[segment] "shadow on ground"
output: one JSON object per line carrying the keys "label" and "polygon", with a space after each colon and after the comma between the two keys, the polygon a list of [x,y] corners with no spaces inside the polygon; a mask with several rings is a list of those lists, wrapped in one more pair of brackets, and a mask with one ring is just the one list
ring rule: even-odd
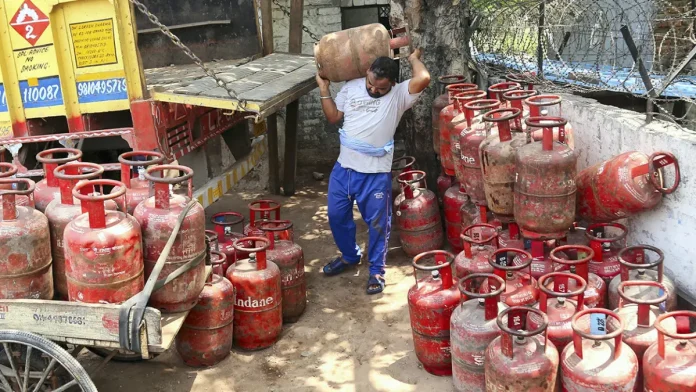
{"label": "shadow on ground", "polygon": [[[169,391],[173,392],[196,391],[404,391],[451,390],[451,379],[432,376],[421,368],[414,354],[407,302],[407,292],[414,282],[411,260],[401,251],[396,233],[391,236],[387,273],[387,286],[384,293],[374,296],[366,296],[367,266],[365,261],[355,270],[330,278],[324,277],[320,269],[328,259],[337,254],[328,225],[326,203],[327,181],[313,181],[310,171],[299,174],[297,195],[289,198],[245,191],[239,193],[231,192],[206,210],[207,218],[220,211],[246,212],[248,202],[260,197],[270,198],[283,203],[282,218],[294,221],[296,241],[304,248],[309,306],[299,322],[285,325],[280,340],[270,349],[250,353],[233,350],[228,358],[214,367],[200,370],[186,367],[173,349],[150,361],[138,363],[110,363],[94,380],[100,391]],[[356,209],[355,216],[358,227],[358,242],[364,248],[367,244],[367,228]],[[83,354],[80,359],[87,369],[98,364],[99,358],[91,354]]]}

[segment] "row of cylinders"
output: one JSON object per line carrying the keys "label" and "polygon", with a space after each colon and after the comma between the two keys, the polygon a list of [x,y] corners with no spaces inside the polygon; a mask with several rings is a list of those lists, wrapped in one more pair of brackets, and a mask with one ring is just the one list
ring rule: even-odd
{"label": "row of cylinders", "polygon": [[[455,266],[456,280],[452,275],[453,264],[462,263],[462,259],[444,251],[431,251],[416,256],[413,263],[416,273],[416,283],[409,292],[408,298],[415,351],[425,370],[436,375],[452,375],[455,390],[460,391],[551,391],[576,389],[579,384],[589,391],[642,391],[644,387],[652,391],[694,390],[696,382],[692,375],[696,361],[696,342],[685,317],[695,318],[696,312],[676,311],[676,295],[674,286],[662,276],[663,253],[654,247],[637,246],[621,249],[619,256],[626,269],[611,281],[609,288],[612,311],[593,306],[591,298],[598,291],[577,270],[592,259],[593,248],[580,245],[568,245],[554,249],[551,257],[571,269],[546,274],[537,280],[526,275],[527,285],[525,295],[519,296],[521,273],[499,265],[500,258],[519,258],[522,268],[528,267],[533,259],[530,253],[509,248],[488,249],[486,255],[477,255],[486,260],[495,273],[471,272]],[[645,251],[656,251],[660,259],[650,263],[635,261],[638,255],[645,257]],[[657,280],[645,276],[645,267],[658,267]],[[418,271],[430,272],[431,276],[418,278]],[[520,276],[510,279],[510,272]],[[580,255],[567,258],[564,254]]]}
{"label": "row of cylinders", "polygon": [[[8,163],[0,163],[0,193],[3,201],[0,242],[0,299],[53,299],[67,300],[88,303],[121,303],[141,291],[172,232],[179,215],[192,199],[192,169],[183,166],[161,165],[164,157],[156,152],[135,151],[120,155],[123,182],[99,179],[105,170],[97,164],[80,162],[82,152],[72,149],[45,150],[37,157],[44,165],[46,178],[36,184],[31,180],[14,178],[18,168]],[[250,223],[244,227],[242,235],[228,230],[245,219],[230,223],[227,217],[236,213],[218,213],[212,218],[216,228],[209,238],[227,261],[220,272],[234,282],[249,286],[241,291],[241,303],[272,302],[279,319],[291,322],[300,317],[307,303],[302,251],[292,240],[291,222],[280,220],[280,204],[267,200],[250,203]],[[185,216],[160,276],[167,276],[174,271],[184,269],[182,274],[152,294],[149,304],[165,313],[176,313],[191,310],[199,303],[205,287],[212,285],[205,272],[206,238],[204,209],[194,201],[192,207]],[[243,349],[257,349],[267,343],[256,335],[268,334],[271,344],[280,334],[259,330],[256,318],[263,313],[251,308],[252,317],[244,324],[249,333],[240,333],[237,346]],[[272,269],[279,270],[277,296],[244,299],[244,292],[251,296],[273,288],[276,284],[264,285],[265,281],[254,281],[256,276],[267,274]],[[252,263],[257,272],[236,273],[235,262],[245,257],[256,260],[265,259],[266,248],[272,254],[274,263]],[[171,186],[188,181],[188,196],[172,194]],[[251,251],[242,248],[253,248],[253,238],[268,243],[257,250],[263,254],[250,256]],[[252,236],[234,248],[232,243],[245,236]],[[143,167],[137,177],[131,178],[131,169]],[[184,172],[180,177],[166,177],[169,172]],[[287,305],[281,308],[281,292]],[[131,159],[135,157],[152,158],[146,161]],[[110,193],[105,192],[104,185],[113,187]],[[271,220],[271,212],[275,212],[275,220]],[[149,182],[154,186],[152,197]],[[244,309],[238,313],[243,320]]]}

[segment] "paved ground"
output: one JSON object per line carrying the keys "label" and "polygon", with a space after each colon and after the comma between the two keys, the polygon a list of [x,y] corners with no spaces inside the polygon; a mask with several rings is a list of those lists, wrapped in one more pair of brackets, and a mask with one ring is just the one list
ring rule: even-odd
{"label": "paved ground", "polygon": [[[324,277],[320,271],[325,261],[336,253],[328,226],[326,204],[326,182],[312,181],[310,173],[301,173],[297,195],[291,198],[270,197],[283,203],[282,216],[295,222],[295,239],[304,248],[309,302],[306,312],[298,323],[284,326],[282,337],[272,348],[252,353],[233,351],[228,358],[213,368],[198,370],[185,366],[174,349],[151,361],[139,363],[110,363],[94,380],[100,391],[169,391],[173,392],[194,391],[358,391],[448,391],[452,389],[450,377],[434,377],[423,371],[414,355],[407,303],[407,292],[414,282],[410,261],[401,250],[396,236],[392,236],[388,261],[386,291],[378,296],[365,295],[367,266],[363,263],[357,271],[330,278]],[[254,192],[253,171],[250,182],[226,196],[206,210],[208,216],[220,211],[244,211],[248,202],[265,194]],[[367,227],[360,219],[356,208],[355,216],[358,223],[358,242],[364,247],[367,241]],[[99,357],[84,353],[80,359],[87,369],[97,365]]]}

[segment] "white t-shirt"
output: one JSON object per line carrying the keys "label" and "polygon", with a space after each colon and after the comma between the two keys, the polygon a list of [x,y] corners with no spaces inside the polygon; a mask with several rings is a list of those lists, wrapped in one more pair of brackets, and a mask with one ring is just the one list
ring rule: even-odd
{"label": "white t-shirt", "polygon": [[[410,94],[408,90],[409,80],[397,84],[385,95],[379,98],[373,98],[367,93],[366,78],[361,78],[346,82],[337,95],[335,102],[338,110],[344,113],[342,128],[348,137],[362,141],[376,147],[382,147],[393,139],[397,126],[404,112],[413,106],[422,93]],[[350,149],[341,145],[338,160],[342,167],[351,169],[361,173],[381,173],[390,172],[393,158],[393,151],[381,157],[370,156]]]}

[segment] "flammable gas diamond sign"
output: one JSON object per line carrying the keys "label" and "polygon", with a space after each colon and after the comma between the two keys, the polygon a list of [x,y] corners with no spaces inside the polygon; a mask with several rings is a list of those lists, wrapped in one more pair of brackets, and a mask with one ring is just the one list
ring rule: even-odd
{"label": "flammable gas diamond sign", "polygon": [[34,46],[49,25],[49,18],[34,4],[29,0],[25,0],[21,5],[11,20],[10,25],[33,46]]}

